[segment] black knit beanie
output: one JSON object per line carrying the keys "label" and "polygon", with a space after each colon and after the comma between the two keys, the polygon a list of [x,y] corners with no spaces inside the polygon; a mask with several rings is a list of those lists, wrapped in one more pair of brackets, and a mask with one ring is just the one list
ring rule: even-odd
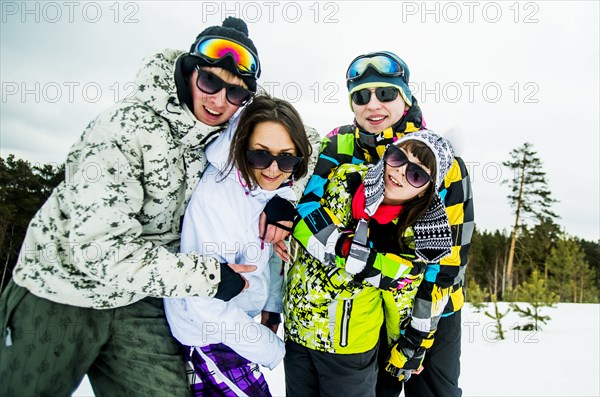
{"label": "black knit beanie", "polygon": [[[254,44],[250,38],[247,26],[243,20],[233,17],[228,17],[223,21],[222,26],[212,26],[207,28],[198,35],[190,48],[190,53],[194,52],[199,41],[206,36],[214,36],[231,39],[244,45],[258,56],[258,52]],[[231,57],[226,57],[214,63],[210,63],[200,57],[189,54],[182,62],[182,71],[185,78],[189,77],[197,65],[202,66],[209,66],[222,68],[241,78],[251,91],[256,92],[257,84],[256,78],[260,76],[260,70],[256,77],[240,75],[234,61]]]}

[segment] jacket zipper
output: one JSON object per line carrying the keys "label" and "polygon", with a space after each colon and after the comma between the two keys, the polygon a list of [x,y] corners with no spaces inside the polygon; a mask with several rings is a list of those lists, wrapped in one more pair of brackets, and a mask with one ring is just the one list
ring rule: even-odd
{"label": "jacket zipper", "polygon": [[340,334],[340,346],[345,348],[348,344],[348,340],[349,326],[350,318],[352,307],[352,300],[345,300],[343,305],[343,309],[341,321]]}

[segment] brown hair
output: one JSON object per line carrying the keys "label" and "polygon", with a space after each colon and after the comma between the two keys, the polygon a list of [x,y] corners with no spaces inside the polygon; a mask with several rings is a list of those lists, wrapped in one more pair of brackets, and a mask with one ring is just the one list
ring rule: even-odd
{"label": "brown hair", "polygon": [[242,113],[231,144],[228,163],[230,168],[236,166],[245,182],[249,185],[257,184],[246,156],[250,140],[256,125],[263,122],[276,122],[285,128],[296,148],[296,155],[303,158],[291,175],[297,180],[308,172],[308,164],[312,151],[301,117],[294,107],[287,101],[269,96],[264,92],[255,97],[245,108]]}
{"label": "brown hair", "polygon": [[422,165],[428,168],[431,172],[431,177],[432,181],[429,184],[422,197],[417,196],[406,203],[398,219],[398,241],[404,249],[403,239],[403,235],[408,227],[414,225],[416,221],[424,214],[432,203],[436,188],[435,184],[437,171],[436,159],[434,154],[426,144],[417,140],[408,140],[399,144],[398,146],[410,153],[418,159]]}

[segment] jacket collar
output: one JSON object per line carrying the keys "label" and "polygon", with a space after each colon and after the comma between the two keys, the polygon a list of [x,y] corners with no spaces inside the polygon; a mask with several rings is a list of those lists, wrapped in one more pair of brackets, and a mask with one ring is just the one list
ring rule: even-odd
{"label": "jacket collar", "polygon": [[390,127],[378,133],[374,134],[364,131],[362,127],[354,120],[355,138],[358,147],[363,151],[366,161],[370,163],[374,163],[383,156],[385,149],[388,145],[393,143],[407,133],[418,131],[425,127],[421,110],[417,102],[416,98],[412,97],[413,104],[400,119],[400,120]]}

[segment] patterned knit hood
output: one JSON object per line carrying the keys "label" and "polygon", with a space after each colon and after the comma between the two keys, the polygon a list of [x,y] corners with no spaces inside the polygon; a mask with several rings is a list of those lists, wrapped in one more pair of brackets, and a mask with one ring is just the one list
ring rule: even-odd
{"label": "patterned knit hood", "polygon": [[[413,227],[415,234],[416,256],[429,263],[438,261],[451,253],[452,242],[449,222],[443,202],[438,192],[454,160],[454,153],[449,141],[429,131],[419,131],[404,136],[397,141],[396,145],[409,140],[417,140],[422,142],[430,148],[436,159],[436,170],[435,193],[431,205],[423,215],[417,221]],[[381,160],[369,168],[364,180],[365,192],[365,211],[368,215],[372,215],[376,212],[384,197],[384,174],[385,162]]]}

